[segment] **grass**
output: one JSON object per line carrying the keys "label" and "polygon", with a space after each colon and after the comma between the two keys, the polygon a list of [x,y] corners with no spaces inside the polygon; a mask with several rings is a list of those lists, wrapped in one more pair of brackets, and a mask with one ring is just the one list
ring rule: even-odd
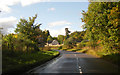
{"label": "grass", "polygon": [[85,52],[89,49],[81,49],[73,48],[71,49],[64,49],[62,50],[69,51],[78,52],[87,53]]}
{"label": "grass", "polygon": [[[109,54],[104,52],[101,50],[96,50],[86,47],[87,48],[79,49],[74,49],[76,48],[70,49],[66,49],[66,51],[80,52],[83,53],[89,54],[103,59],[108,61],[109,62],[113,63],[114,64],[118,65],[119,62],[120,64],[119,59],[120,61],[120,54],[118,53],[109,53]],[[99,49],[99,48],[98,47],[98,49]]]}
{"label": "grass", "polygon": [[70,51],[77,52],[81,51],[81,49],[66,49],[66,51]]}
{"label": "grass", "polygon": [[15,51],[17,52],[13,51],[3,50],[2,59],[2,63],[3,67],[2,68],[2,72],[3,74],[10,73],[14,73],[21,74],[33,68],[46,62],[50,60],[60,54],[59,53],[58,51],[46,51],[42,52],[44,51],[40,52],[42,51],[36,52],[31,52],[33,53],[29,52],[25,52]]}
{"label": "grass", "polygon": [[51,48],[51,50],[58,50],[60,46],[50,46]]}

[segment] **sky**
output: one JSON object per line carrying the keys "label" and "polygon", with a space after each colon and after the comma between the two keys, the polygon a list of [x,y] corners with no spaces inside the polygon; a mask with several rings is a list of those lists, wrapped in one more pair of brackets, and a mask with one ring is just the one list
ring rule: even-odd
{"label": "sky", "polygon": [[6,34],[10,33],[14,33],[14,29],[16,28],[18,21],[19,23],[20,18],[23,18],[28,19],[30,17],[35,16],[35,14],[37,14],[37,18],[35,23],[40,23],[42,24],[40,28],[40,29],[45,30],[49,30],[51,35],[54,37],[57,37],[59,35],[65,35],[65,28],[70,28],[68,29],[72,32],[77,31],[81,31],[83,30],[81,26],[84,24],[81,20],[80,18],[82,18],[82,13],[81,15],[82,10],[87,11],[87,10],[89,3],[87,0],[85,1],[82,0],[78,2],[79,1],[73,0],[75,1],[71,0],[71,1],[66,0],[66,2],[61,0],[62,1],[46,0],[0,0],[0,27],[4,28],[0,31],[2,31],[2,33]]}

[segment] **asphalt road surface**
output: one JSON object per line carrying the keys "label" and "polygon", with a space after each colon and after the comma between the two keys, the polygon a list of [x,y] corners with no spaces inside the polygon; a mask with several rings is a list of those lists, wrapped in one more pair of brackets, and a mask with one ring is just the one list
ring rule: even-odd
{"label": "asphalt road surface", "polygon": [[62,51],[58,51],[61,53],[59,57],[43,65],[33,69],[28,72],[29,73],[35,74],[50,73],[57,73],[55,74],[62,73],[76,73],[80,74],[89,73],[118,73],[118,66],[117,66],[106,61],[102,59],[89,55],[82,53],[72,52]]}

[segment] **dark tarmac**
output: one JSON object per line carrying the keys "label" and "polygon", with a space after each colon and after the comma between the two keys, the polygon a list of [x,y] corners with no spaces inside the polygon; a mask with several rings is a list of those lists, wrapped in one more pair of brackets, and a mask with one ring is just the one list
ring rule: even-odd
{"label": "dark tarmac", "polygon": [[118,73],[118,66],[115,65],[104,60],[91,55],[89,55],[82,53],[72,52],[62,51],[58,51],[61,53],[60,56],[55,59],[50,61],[47,63],[43,65],[33,69],[28,72],[28,73],[37,74],[37,75],[45,73],[47,74],[48,73],[52,73],[56,74],[63,73],[76,73],[78,74],[91,73],[95,74],[96,73],[102,74],[103,72],[104,74],[107,73],[105,74],[110,73],[108,74],[113,73]]}

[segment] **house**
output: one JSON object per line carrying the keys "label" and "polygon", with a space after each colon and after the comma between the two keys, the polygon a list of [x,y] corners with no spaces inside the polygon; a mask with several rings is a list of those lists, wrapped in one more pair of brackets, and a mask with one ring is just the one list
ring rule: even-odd
{"label": "house", "polygon": [[45,47],[46,46],[60,46],[59,42],[57,40],[53,40],[52,43],[48,44],[50,43],[46,43]]}
{"label": "house", "polygon": [[53,40],[51,44],[54,45],[59,45],[59,42],[57,40]]}

